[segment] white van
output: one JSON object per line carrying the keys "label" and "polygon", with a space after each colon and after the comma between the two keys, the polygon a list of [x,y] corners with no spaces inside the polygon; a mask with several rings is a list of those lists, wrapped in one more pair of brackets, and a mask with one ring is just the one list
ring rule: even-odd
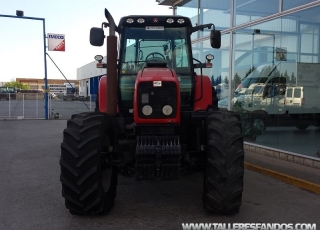
{"label": "white van", "polygon": [[249,109],[253,109],[258,106],[260,106],[260,103],[263,97],[263,94],[265,85],[262,83],[254,83],[249,86],[249,88],[245,91],[244,96],[245,107],[246,105],[248,108]]}
{"label": "white van", "polygon": [[294,114],[299,113],[299,114],[308,113],[320,113],[320,94],[319,90],[315,87],[308,87],[297,86],[293,87],[287,87],[286,90],[284,102],[285,107],[286,111],[290,114]]}
{"label": "white van", "polygon": [[284,105],[284,101],[286,89],[286,86],[283,84],[277,85],[275,84],[271,86],[267,85],[264,90],[263,98],[260,103],[261,109],[266,111],[270,114],[277,114],[279,109],[283,109],[281,108],[280,107]]}
{"label": "white van", "polygon": [[[243,80],[240,85],[239,85],[235,91],[235,94],[242,93],[244,93],[246,89],[250,88],[251,85],[256,86],[252,84],[254,84],[258,85],[258,84],[262,85],[271,84],[286,84],[286,78],[280,75],[279,69],[280,67],[279,62],[276,66],[276,64],[265,64],[258,67],[251,73],[245,78]],[[286,65],[282,64],[281,68],[285,68],[286,71],[290,73],[289,71],[294,70],[294,64],[292,63],[286,63]]]}

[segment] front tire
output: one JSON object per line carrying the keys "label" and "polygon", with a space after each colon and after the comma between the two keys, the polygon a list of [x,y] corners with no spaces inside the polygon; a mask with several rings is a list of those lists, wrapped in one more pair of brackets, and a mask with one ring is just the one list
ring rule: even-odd
{"label": "front tire", "polygon": [[207,118],[207,147],[206,151],[207,155],[207,159],[206,168],[204,172],[203,201],[204,207],[207,211],[222,214],[233,214],[238,212],[241,205],[243,188],[244,161],[243,138],[241,124],[239,115],[233,112],[224,110],[219,110],[209,114]]}
{"label": "front tire", "polygon": [[62,195],[65,199],[66,208],[73,214],[97,214],[109,212],[113,205],[116,194],[117,178],[117,167],[109,165],[106,159],[112,140],[114,133],[109,117],[98,112],[89,112],[73,115],[67,123],[67,127],[63,133],[63,141],[61,145],[61,157],[60,161],[61,169],[60,181],[62,182]]}

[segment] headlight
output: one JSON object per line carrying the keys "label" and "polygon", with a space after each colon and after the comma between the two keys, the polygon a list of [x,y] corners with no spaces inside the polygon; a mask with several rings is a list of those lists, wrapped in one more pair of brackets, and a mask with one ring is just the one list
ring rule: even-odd
{"label": "headlight", "polygon": [[103,56],[101,55],[96,55],[94,58],[95,60],[101,62],[103,60]]}
{"label": "headlight", "polygon": [[207,62],[208,61],[212,61],[214,58],[215,57],[211,54],[207,54],[206,57]]}
{"label": "headlight", "polygon": [[152,107],[148,105],[145,105],[142,109],[142,113],[146,116],[148,116],[152,114]]}
{"label": "headlight", "polygon": [[167,116],[172,114],[173,110],[171,106],[169,105],[165,105],[162,110],[163,114],[167,115]]}

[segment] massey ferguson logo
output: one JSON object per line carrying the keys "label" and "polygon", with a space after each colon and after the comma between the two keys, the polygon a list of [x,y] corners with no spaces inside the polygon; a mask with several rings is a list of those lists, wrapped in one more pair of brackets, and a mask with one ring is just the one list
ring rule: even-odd
{"label": "massey ferguson logo", "polygon": [[162,86],[162,82],[160,81],[153,81],[153,86],[156,87],[161,87]]}

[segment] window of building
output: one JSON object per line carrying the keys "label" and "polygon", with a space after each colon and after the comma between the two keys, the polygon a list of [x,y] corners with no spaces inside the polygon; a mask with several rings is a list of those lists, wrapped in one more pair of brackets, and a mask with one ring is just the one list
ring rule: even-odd
{"label": "window of building", "polygon": [[314,0],[283,0],[283,10],[286,10],[296,7],[306,4],[316,1]]}
{"label": "window of building", "polygon": [[235,4],[234,8],[235,14],[235,25],[239,25],[245,23],[250,22],[263,17],[269,16],[271,15],[279,12],[279,0],[267,0],[269,1],[261,0],[234,0]]}

